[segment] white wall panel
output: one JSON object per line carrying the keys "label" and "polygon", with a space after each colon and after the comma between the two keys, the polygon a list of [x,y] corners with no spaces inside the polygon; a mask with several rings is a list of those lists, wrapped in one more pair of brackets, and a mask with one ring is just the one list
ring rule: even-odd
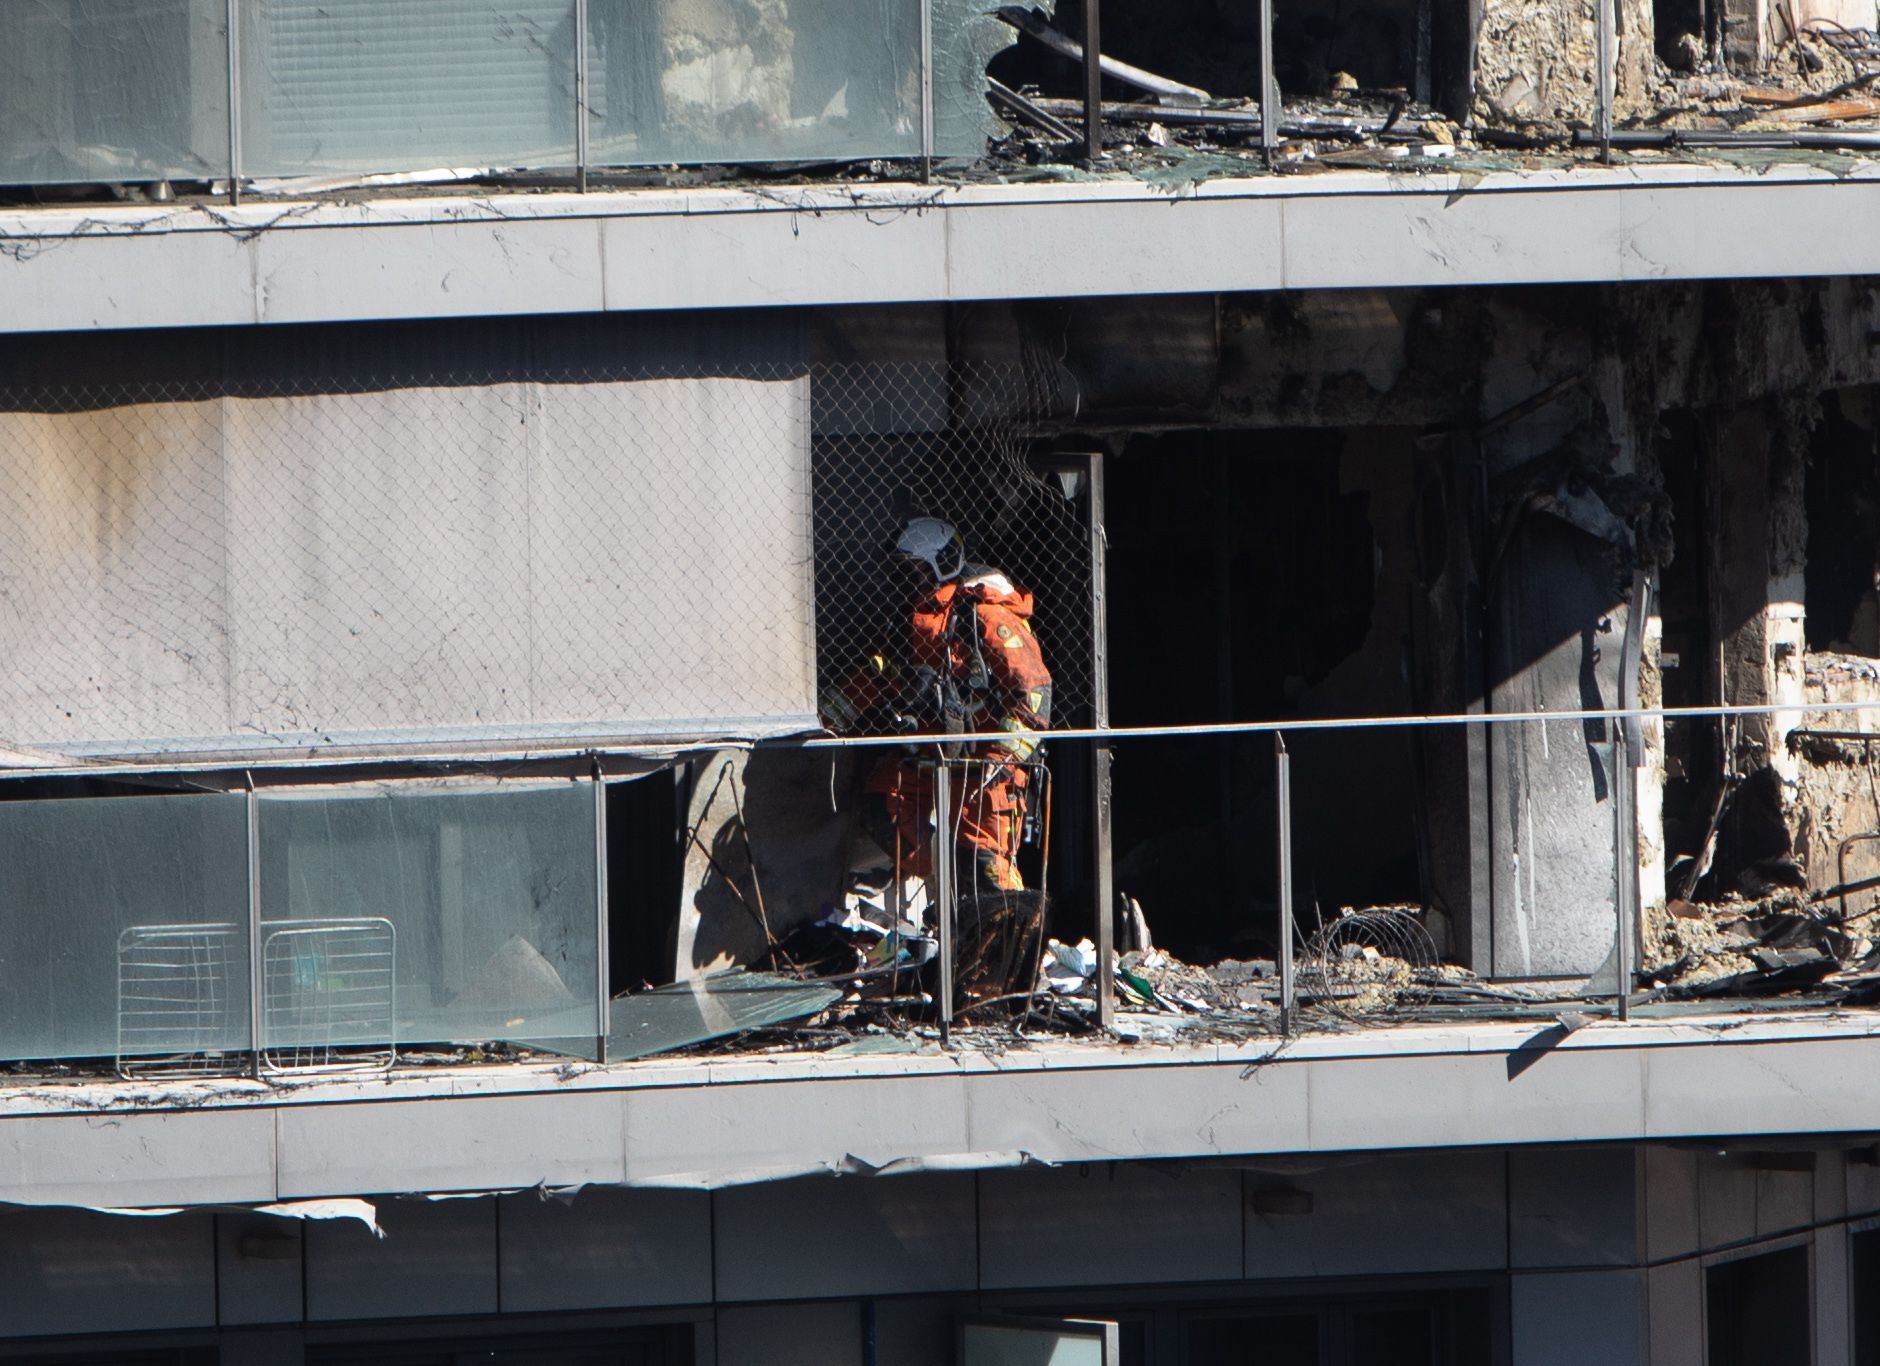
{"label": "white wall panel", "polygon": [[1511,1284],[1513,1366],[1642,1366],[1646,1361],[1644,1271],[1606,1271],[1515,1275]]}
{"label": "white wall panel", "polygon": [[144,1207],[215,1203],[264,1203],[276,1199],[273,1114],[262,1109],[232,1113],[166,1112],[131,1114],[106,1119],[85,1115],[40,1116],[8,1124],[0,1148],[0,1200],[22,1203]]}
{"label": "white wall panel", "polygon": [[[621,1097],[604,1093],[552,1097],[482,1097],[455,1124],[426,1124],[417,1106],[323,1105],[287,1109],[280,1114],[280,1189],[284,1199],[394,1191],[457,1191],[617,1182],[621,1179]],[[388,1151],[405,1154],[395,1171],[385,1164]],[[545,1129],[557,1135],[554,1143],[543,1142]],[[418,1132],[426,1134],[421,1146],[411,1147]]]}
{"label": "white wall panel", "polygon": [[993,1171],[980,1176],[980,1256],[983,1289],[1239,1280],[1243,1256],[1241,1172],[1234,1170],[1099,1163],[1058,1170]]}
{"label": "white wall panel", "polygon": [[303,1283],[304,1225],[295,1219],[230,1211],[215,1215],[218,1316],[222,1326],[298,1323],[304,1318]]}
{"label": "white wall panel", "polygon": [[378,1219],[385,1236],[379,1239],[355,1220],[318,1221],[308,1225],[306,1287],[308,1320],[334,1320],[493,1314],[499,1309],[495,1201],[488,1199],[379,1201]]}
{"label": "white wall panel", "polygon": [[709,1303],[712,1297],[710,1197],[703,1193],[592,1188],[579,1191],[571,1199],[545,1198],[532,1193],[503,1198],[499,1215],[501,1293],[506,1313]]}
{"label": "white wall panel", "polygon": [[1653,1146],[1642,1149],[1646,1214],[1646,1252],[1648,1261],[1659,1262],[1696,1253],[1701,1244],[1699,1207],[1700,1193],[1697,1172],[1698,1155],[1688,1150]]}
{"label": "white wall panel", "polygon": [[1769,1238],[1810,1226],[1814,1213],[1814,1172],[1764,1169],[1749,1152],[1733,1151],[1721,1154],[1699,1154],[1697,1166],[1702,1246],[1707,1251],[1756,1239]]}
{"label": "white wall panel", "polygon": [[1871,1214],[1880,1210],[1880,1163],[1871,1160],[1871,1153],[1878,1150],[1870,1149],[1851,1157],[1846,1163],[1845,1172],[1847,1211],[1851,1215]]}
{"label": "white wall panel", "polygon": [[815,1178],[730,1189],[716,1193],[715,1238],[718,1295],[721,1301],[944,1292],[973,1289],[976,1278],[976,1231],[973,1175],[961,1174]]}
{"label": "white wall panel", "polygon": [[1650,1269],[1647,1278],[1649,1320],[1650,1366],[1705,1366],[1703,1278],[1702,1266],[1693,1258]]}
{"label": "white wall panel", "polygon": [[1637,1265],[1641,1246],[1638,1212],[1638,1154],[1630,1148],[1547,1149],[1514,1149],[1508,1155],[1510,1179],[1510,1255],[1515,1268],[1551,1268]]}
{"label": "white wall panel", "polygon": [[1248,1187],[1256,1193],[1263,1184],[1304,1191],[1312,1197],[1309,1213],[1260,1213],[1250,1207],[1246,1226],[1247,1274],[1252,1280],[1315,1276],[1497,1270],[1507,1263],[1506,1167],[1501,1153],[1461,1151],[1346,1158],[1328,1157],[1285,1176],[1249,1176]]}
{"label": "white wall panel", "polygon": [[215,1321],[213,1225],[209,1215],[196,1213],[138,1219],[72,1210],[6,1210],[0,1210],[0,1337],[210,1327]]}

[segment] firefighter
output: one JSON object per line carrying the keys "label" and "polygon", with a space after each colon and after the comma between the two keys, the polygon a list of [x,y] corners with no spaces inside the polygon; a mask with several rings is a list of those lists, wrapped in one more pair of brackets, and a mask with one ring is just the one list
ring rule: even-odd
{"label": "firefighter", "polygon": [[[969,865],[976,892],[1021,891],[1024,885],[1015,861],[1024,821],[1026,799],[1043,731],[1049,725],[1052,681],[1031,624],[1034,597],[995,569],[968,563],[961,534],[945,521],[921,516],[907,523],[895,546],[896,553],[918,570],[921,581],[912,615],[907,690],[913,692],[913,712],[920,729],[938,733],[1003,733],[999,740],[972,746],[955,782],[950,820],[961,859]],[[930,873],[934,810],[931,769],[902,760],[878,765],[867,787],[883,805],[912,872],[923,877]]]}

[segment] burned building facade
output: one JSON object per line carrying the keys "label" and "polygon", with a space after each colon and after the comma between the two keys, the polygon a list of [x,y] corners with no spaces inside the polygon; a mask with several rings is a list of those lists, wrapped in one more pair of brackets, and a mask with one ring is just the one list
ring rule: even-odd
{"label": "burned building facade", "polygon": [[[1203,0],[988,10],[941,0],[166,1],[132,6],[47,0],[0,57],[0,667],[0,1361],[713,1363],[1455,1366],[1854,1366],[1880,1355],[1876,895],[1880,882],[1880,286],[1874,15],[1849,4],[1395,4],[1272,13]],[[993,623],[1049,667],[1049,707],[914,706],[909,622],[926,593],[997,573],[1024,609]],[[1025,901],[976,889],[944,826],[996,788]],[[933,807],[921,873],[864,800],[898,764]],[[962,565],[912,581],[890,552],[914,518],[960,532]]]}

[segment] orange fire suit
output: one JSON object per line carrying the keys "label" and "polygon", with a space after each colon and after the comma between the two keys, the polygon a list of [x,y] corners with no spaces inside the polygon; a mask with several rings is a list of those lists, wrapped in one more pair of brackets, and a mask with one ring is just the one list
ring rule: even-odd
{"label": "orange fire suit", "polygon": [[[1052,679],[1031,626],[1034,598],[997,571],[970,566],[960,580],[941,584],[913,609],[910,658],[915,670],[938,680],[957,704],[959,728],[968,733],[1008,732],[1008,739],[970,747],[972,762],[956,770],[949,820],[959,852],[969,856],[977,891],[1023,890],[1023,882],[1016,865],[1028,779],[1025,767],[1041,743],[1032,733],[1049,727]],[[930,876],[934,798],[931,768],[906,760],[888,760],[877,766],[868,783],[868,792],[884,801],[911,874]]]}

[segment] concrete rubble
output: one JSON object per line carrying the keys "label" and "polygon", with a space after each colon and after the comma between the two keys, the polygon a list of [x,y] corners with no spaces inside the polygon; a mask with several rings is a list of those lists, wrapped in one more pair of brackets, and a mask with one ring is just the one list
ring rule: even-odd
{"label": "concrete rubble", "polygon": [[1649,990],[1673,999],[1793,994],[1816,1005],[1858,1005],[1880,999],[1880,954],[1876,956],[1871,912],[1844,918],[1832,899],[1814,899],[1787,891],[1754,901],[1738,900],[1705,905],[1675,900],[1648,925],[1648,963],[1642,975]]}

